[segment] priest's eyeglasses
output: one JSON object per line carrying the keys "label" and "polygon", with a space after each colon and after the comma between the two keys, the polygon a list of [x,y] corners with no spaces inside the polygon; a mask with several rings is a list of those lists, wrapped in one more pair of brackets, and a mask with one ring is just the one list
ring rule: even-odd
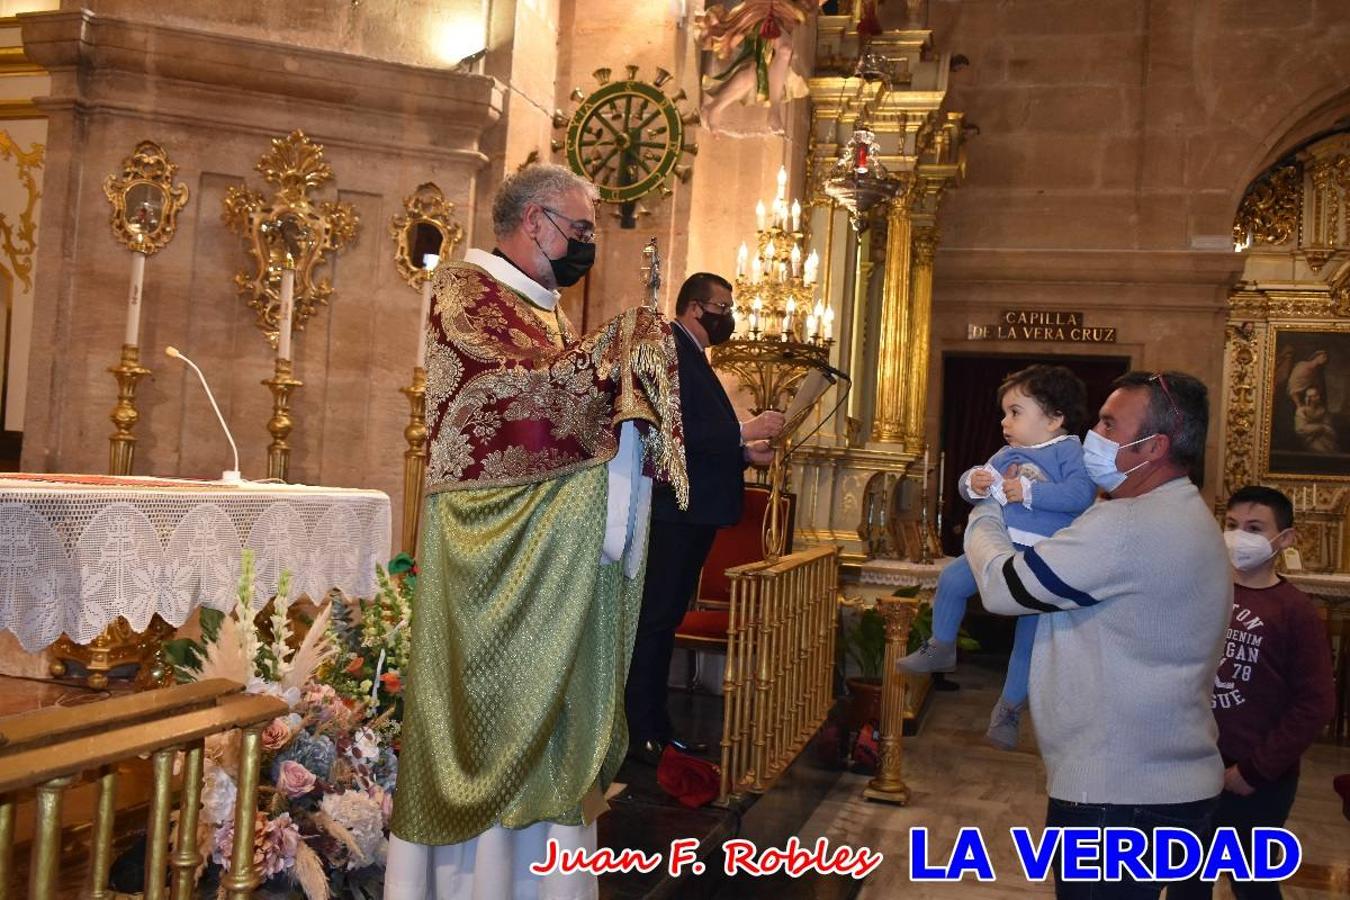
{"label": "priest's eyeglasses", "polygon": [[[563,235],[587,244],[594,243],[595,233],[594,223],[583,219],[574,219],[548,207],[541,207],[552,223]],[[571,235],[558,226],[554,216],[564,220],[568,223]]]}
{"label": "priest's eyeglasses", "polygon": [[718,315],[724,315],[732,309],[733,304],[729,303],[721,303],[708,300],[698,300],[697,302],[706,309],[710,309]]}

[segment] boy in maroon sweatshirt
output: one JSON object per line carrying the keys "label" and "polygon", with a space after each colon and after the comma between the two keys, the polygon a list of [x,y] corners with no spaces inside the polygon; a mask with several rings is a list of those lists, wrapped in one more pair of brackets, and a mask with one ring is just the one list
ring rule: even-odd
{"label": "boy in maroon sweatshirt", "polygon": [[[1223,533],[1234,569],[1235,584],[1233,613],[1215,680],[1212,703],[1219,730],[1218,746],[1226,767],[1224,786],[1213,827],[1234,827],[1250,851],[1250,832],[1255,827],[1282,827],[1293,805],[1299,774],[1299,759],[1333,716],[1334,688],[1330,652],[1323,624],[1308,596],[1275,573],[1275,555],[1295,542],[1292,505],[1286,495],[1268,487],[1246,486],[1230,495]],[[1234,895],[1241,900],[1282,897],[1278,882],[1233,882]],[[1168,900],[1210,897],[1213,883],[1192,881],[1169,888]]]}

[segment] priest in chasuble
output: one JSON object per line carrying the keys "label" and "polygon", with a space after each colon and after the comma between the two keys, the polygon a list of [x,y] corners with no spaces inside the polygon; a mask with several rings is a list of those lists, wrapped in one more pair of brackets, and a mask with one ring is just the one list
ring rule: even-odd
{"label": "priest in chasuble", "polygon": [[491,210],[497,248],[437,268],[428,337],[426,409],[430,439],[400,761],[386,880],[387,898],[566,899],[596,897],[595,876],[580,872],[535,876],[528,866],[545,861],[550,839],[561,849],[595,849],[595,819],[627,749],[623,691],[640,608],[652,477],[669,483],[687,501],[676,353],[670,328],[654,310],[635,305],[593,333],[578,339],[559,305],[558,287],[578,282],[593,261],[595,187],[559,165],[533,165],[504,181]]}

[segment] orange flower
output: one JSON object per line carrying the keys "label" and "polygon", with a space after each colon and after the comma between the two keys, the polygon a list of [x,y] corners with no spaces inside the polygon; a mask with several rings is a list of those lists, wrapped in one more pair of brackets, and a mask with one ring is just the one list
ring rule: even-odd
{"label": "orange flower", "polygon": [[358,674],[364,666],[364,657],[360,656],[356,656],[346,667],[345,672],[349,674]]}
{"label": "orange flower", "polygon": [[398,671],[389,671],[381,674],[381,681],[385,690],[391,694],[396,694],[400,693],[402,689],[401,679]]}

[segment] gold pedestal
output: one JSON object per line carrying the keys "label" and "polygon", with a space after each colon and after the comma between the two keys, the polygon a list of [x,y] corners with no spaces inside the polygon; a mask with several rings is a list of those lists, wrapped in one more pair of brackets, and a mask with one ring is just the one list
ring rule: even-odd
{"label": "gold pedestal", "polygon": [[404,454],[403,516],[402,523],[402,546],[403,552],[416,556],[422,490],[428,456],[427,443],[428,435],[425,420],[426,368],[414,367],[412,385],[400,389],[408,399],[410,407],[409,423],[403,431],[408,447]]}
{"label": "gold pedestal", "polygon": [[139,418],[135,403],[136,384],[139,379],[150,374],[150,370],[139,365],[139,348],[135,345],[126,344],[122,347],[120,364],[107,370],[116,377],[118,388],[117,402],[110,416],[116,429],[109,439],[110,446],[109,473],[113,475],[131,475],[136,437],[131,433]]}
{"label": "gold pedestal", "polygon": [[273,397],[273,413],[266,426],[273,439],[268,448],[268,464],[267,477],[288,482],[290,453],[291,449],[288,438],[294,426],[290,408],[290,395],[294,389],[303,386],[303,382],[292,378],[292,364],[290,360],[276,359],[274,377],[261,382],[271,390]]}
{"label": "gold pedestal", "polygon": [[911,624],[918,610],[919,604],[915,598],[879,598],[877,608],[884,618],[886,640],[884,661],[879,773],[863,792],[864,799],[906,805],[910,799],[910,792],[902,777],[902,738],[905,707],[905,680],[896,669],[896,663],[904,655]]}
{"label": "gold pedestal", "polygon": [[156,615],[145,632],[136,632],[125,619],[120,617],[87,645],[77,645],[63,634],[51,647],[55,659],[50,668],[52,675],[59,678],[69,674],[68,662],[78,662],[87,672],[86,682],[92,688],[101,690],[108,686],[108,672],[121,666],[135,664],[139,668],[134,684],[139,690],[171,686],[174,682],[171,668],[163,652],[163,641],[173,635],[175,629]]}

